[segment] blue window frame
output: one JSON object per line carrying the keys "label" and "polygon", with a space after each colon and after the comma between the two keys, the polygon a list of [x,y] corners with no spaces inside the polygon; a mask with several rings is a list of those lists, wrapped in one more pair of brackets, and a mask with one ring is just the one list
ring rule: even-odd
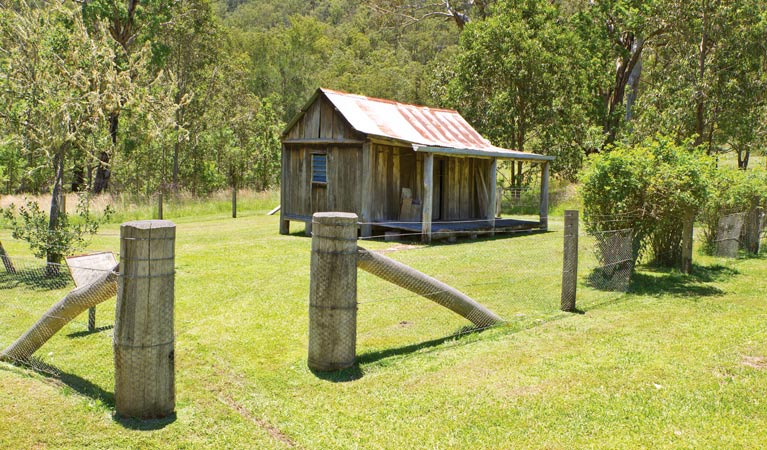
{"label": "blue window frame", "polygon": [[312,154],[312,183],[327,183],[327,154]]}

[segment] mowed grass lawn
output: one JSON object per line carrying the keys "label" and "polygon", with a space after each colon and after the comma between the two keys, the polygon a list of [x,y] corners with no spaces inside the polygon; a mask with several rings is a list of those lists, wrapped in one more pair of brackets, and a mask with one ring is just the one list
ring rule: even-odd
{"label": "mowed grass lawn", "polygon": [[[761,448],[767,441],[767,258],[728,260],[697,256],[693,276],[639,267],[630,294],[597,291],[580,282],[578,302],[583,314],[558,313],[562,245],[561,218],[552,219],[552,232],[402,249],[387,254],[468,293],[508,320],[509,324],[479,333],[450,337],[470,323],[450,312],[361,272],[359,279],[359,367],[332,376],[314,374],[306,368],[310,239],[299,234],[279,236],[277,217],[258,210],[231,219],[224,214],[177,218],[176,335],[177,416],[171,420],[140,423],[113,419],[113,374],[110,325],[114,322],[114,299],[98,308],[98,326],[107,326],[96,334],[83,333],[83,318],[65,328],[37,353],[62,373],[53,378],[0,363],[0,448],[301,448],[306,449],[501,448]],[[68,289],[53,291],[24,286],[0,289],[0,346],[8,345]],[[92,249],[119,251],[118,225],[108,225],[92,243]],[[0,239],[12,255],[26,254],[26,248],[0,229]],[[377,251],[396,244],[374,241],[360,244]],[[589,256],[582,254],[582,265],[589,266]]]}

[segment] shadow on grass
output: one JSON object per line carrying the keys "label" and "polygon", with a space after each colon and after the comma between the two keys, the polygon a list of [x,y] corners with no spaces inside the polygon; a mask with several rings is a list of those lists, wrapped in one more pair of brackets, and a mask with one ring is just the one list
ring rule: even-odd
{"label": "shadow on grass", "polygon": [[324,380],[338,383],[354,381],[360,379],[364,374],[363,366],[393,357],[410,355],[428,349],[433,349],[445,343],[458,341],[470,336],[475,336],[479,333],[489,329],[490,328],[479,328],[468,326],[462,328],[456,333],[443,337],[414,344],[377,351],[368,352],[357,355],[355,364],[351,367],[342,370],[326,372],[311,370],[314,375],[319,378]]}
{"label": "shadow on grass", "polygon": [[[80,395],[93,399],[114,410],[115,406],[115,394],[77,375],[65,372],[33,356],[28,362],[15,362],[13,365],[31,370],[50,380],[64,385]],[[113,412],[112,420],[126,428],[134,430],[159,430],[176,421],[177,417],[175,412],[170,415],[160,419],[149,419],[143,420],[121,417]]]}
{"label": "shadow on grass", "polygon": [[45,267],[38,269],[17,269],[14,273],[4,272],[0,273],[0,290],[12,289],[23,286],[34,289],[41,290],[57,290],[65,287],[71,283],[71,277],[68,272],[60,270],[55,274],[45,274]]}
{"label": "shadow on grass", "polygon": [[329,371],[327,372],[310,369],[315,376],[323,380],[336,383],[340,383],[354,381],[362,378],[363,372],[359,365],[359,360],[354,365],[348,368],[335,371]]}
{"label": "shadow on grass", "polygon": [[708,283],[725,281],[739,274],[737,270],[721,265],[704,266],[694,265],[690,275],[686,275],[676,270],[643,265],[643,272],[633,273],[629,292],[642,295],[655,295],[668,294],[681,297],[697,297],[721,295],[725,292],[715,286],[705,284]]}
{"label": "shadow on grass", "polygon": [[456,342],[471,336],[475,336],[488,328],[480,329],[472,327],[466,327],[451,335],[405,346],[359,354],[357,360],[359,364],[371,364],[390,357],[405,355],[411,354],[422,350],[439,346],[449,342]]}
{"label": "shadow on grass", "polygon": [[163,418],[155,419],[146,419],[142,420],[138,419],[128,418],[121,417],[115,413],[112,418],[116,422],[124,427],[132,430],[149,431],[161,429],[173,423],[177,420],[177,415],[175,412]]}
{"label": "shadow on grass", "polygon": [[114,328],[114,325],[103,325],[105,326],[98,327],[91,330],[85,330],[71,333],[66,335],[69,338],[77,338],[84,337],[104,331],[110,330]]}

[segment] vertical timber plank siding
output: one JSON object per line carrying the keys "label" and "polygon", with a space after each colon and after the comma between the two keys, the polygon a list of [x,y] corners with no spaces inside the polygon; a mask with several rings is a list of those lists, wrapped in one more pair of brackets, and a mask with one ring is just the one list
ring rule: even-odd
{"label": "vertical timber plank siding", "polygon": [[280,222],[279,233],[285,235],[289,234],[289,221],[284,217],[291,209],[291,205],[289,205],[289,198],[292,190],[290,186],[290,154],[284,143],[281,147],[281,165],[280,188]]}
{"label": "vertical timber plank siding", "polygon": [[469,172],[471,159],[467,158],[459,158],[460,176],[460,207],[459,212],[460,216],[460,220],[472,218],[471,207],[470,174]]}
{"label": "vertical timber plank siding", "polygon": [[362,177],[362,149],[350,147],[333,147],[328,150],[328,210],[333,211],[354,213],[362,216],[362,202],[364,187],[364,181]]}
{"label": "vertical timber plank siding", "polygon": [[361,180],[361,196],[360,200],[361,222],[369,223],[361,226],[361,237],[368,237],[372,235],[372,225],[369,225],[374,219],[372,215],[372,203],[374,198],[373,185],[373,176],[375,164],[372,144],[367,140],[363,145],[361,151],[361,168],[360,172]]}
{"label": "vertical timber plank siding", "polygon": [[404,149],[400,150],[400,186],[402,189],[407,188],[413,192],[414,198],[418,198],[415,180],[416,178],[416,163],[415,152]]}
{"label": "vertical timber plank siding", "polygon": [[447,175],[448,163],[444,157],[434,157],[434,169],[432,213],[432,220],[436,221],[446,219],[447,215],[446,209],[444,205],[447,205],[447,189],[444,188],[447,184]]}
{"label": "vertical timber plank siding", "polygon": [[419,200],[422,206],[423,202],[423,154],[419,153],[415,153],[415,177],[413,189],[413,193],[414,199]]}
{"label": "vertical timber plank siding", "polygon": [[320,122],[319,137],[322,138],[329,139],[333,138],[334,132],[335,110],[332,104],[321,95],[319,99],[320,107]]}
{"label": "vertical timber plank siding", "polygon": [[386,181],[387,165],[387,152],[384,146],[375,143],[374,148],[374,152],[376,159],[376,165],[374,175],[374,199],[372,207],[374,211],[374,217],[379,220],[386,219],[385,213],[386,209],[385,206],[387,191]]}
{"label": "vertical timber plank siding", "polygon": [[460,218],[460,171],[459,160],[455,158],[449,158],[450,164],[450,175],[449,198],[448,202],[450,210],[449,219],[455,220]]}
{"label": "vertical timber plank siding", "polygon": [[296,173],[298,174],[298,205],[300,205],[298,209],[298,214],[306,216],[310,216],[312,212],[311,181],[311,156],[308,149],[302,148],[298,152],[297,157],[298,169]]}
{"label": "vertical timber plank siding", "polygon": [[304,128],[302,136],[303,138],[312,139],[316,139],[320,137],[320,126],[321,106],[320,102],[314,102],[308,109],[305,114],[302,121],[304,124]]}
{"label": "vertical timber plank siding", "polygon": [[388,203],[389,208],[388,217],[391,220],[399,220],[401,191],[400,175],[400,148],[396,147],[393,147],[391,153],[391,176],[388,181],[390,188]]}
{"label": "vertical timber plank siding", "polygon": [[[325,209],[322,211],[344,211],[338,208],[335,200],[340,200],[341,192],[337,192],[343,189],[338,185],[339,175],[339,165],[337,148],[328,148],[326,152],[326,177],[327,183],[325,187],[326,189],[326,194]],[[313,188],[317,188],[315,184]]]}
{"label": "vertical timber plank siding", "polygon": [[350,128],[347,124],[345,119],[344,119],[334,111],[333,113],[332,134],[332,139],[342,139],[347,137],[348,129]]}

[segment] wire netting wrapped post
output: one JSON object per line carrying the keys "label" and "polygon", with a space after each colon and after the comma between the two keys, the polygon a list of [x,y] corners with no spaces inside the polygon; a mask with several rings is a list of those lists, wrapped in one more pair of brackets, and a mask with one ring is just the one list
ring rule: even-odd
{"label": "wire netting wrapped post", "polygon": [[308,365],[310,369],[318,371],[331,371],[351,367],[356,361],[357,281],[357,214],[347,213],[327,212],[313,214],[309,310],[309,334]]}
{"label": "wire netting wrapped post", "polygon": [[694,220],[694,215],[688,215],[684,217],[682,236],[682,249],[681,272],[685,274],[690,274],[692,270],[693,246]]}
{"label": "wire netting wrapped post", "polygon": [[10,258],[7,254],[1,243],[0,244],[0,258],[6,271],[10,274],[16,274],[16,270]]}
{"label": "wire netting wrapped post", "polygon": [[160,418],[172,414],[175,406],[174,343],[174,260],[175,226],[171,221],[155,220],[124,223],[121,227],[121,255],[114,335],[115,389],[115,404],[117,415],[141,419]]}
{"label": "wire netting wrapped post", "polygon": [[760,251],[760,242],[762,227],[762,222],[764,213],[763,208],[757,207],[750,210],[745,220],[744,239],[744,248],[749,254],[758,255]]}
{"label": "wire netting wrapped post", "polygon": [[576,307],[577,277],[578,257],[578,237],[579,231],[578,210],[567,210],[565,213],[564,246],[561,298],[561,310],[566,311],[574,311]]}
{"label": "wire netting wrapped post", "polygon": [[46,342],[69,322],[87,309],[96,305],[110,298],[115,295],[117,275],[112,271],[104,271],[88,285],[72,290],[61,300],[52,306],[35,324],[10,346],[0,354],[0,360],[13,361],[26,361]]}
{"label": "wire netting wrapped post", "polygon": [[719,220],[718,224],[716,246],[716,255],[722,257],[737,258],[738,254],[740,237],[745,217],[745,213],[737,213],[724,216]]}
{"label": "wire netting wrapped post", "polygon": [[387,257],[367,250],[363,248],[359,248],[357,264],[359,268],[410,291],[425,297],[441,305],[466,318],[480,328],[485,328],[504,322],[501,318],[485,307],[456,289],[425,274]]}

